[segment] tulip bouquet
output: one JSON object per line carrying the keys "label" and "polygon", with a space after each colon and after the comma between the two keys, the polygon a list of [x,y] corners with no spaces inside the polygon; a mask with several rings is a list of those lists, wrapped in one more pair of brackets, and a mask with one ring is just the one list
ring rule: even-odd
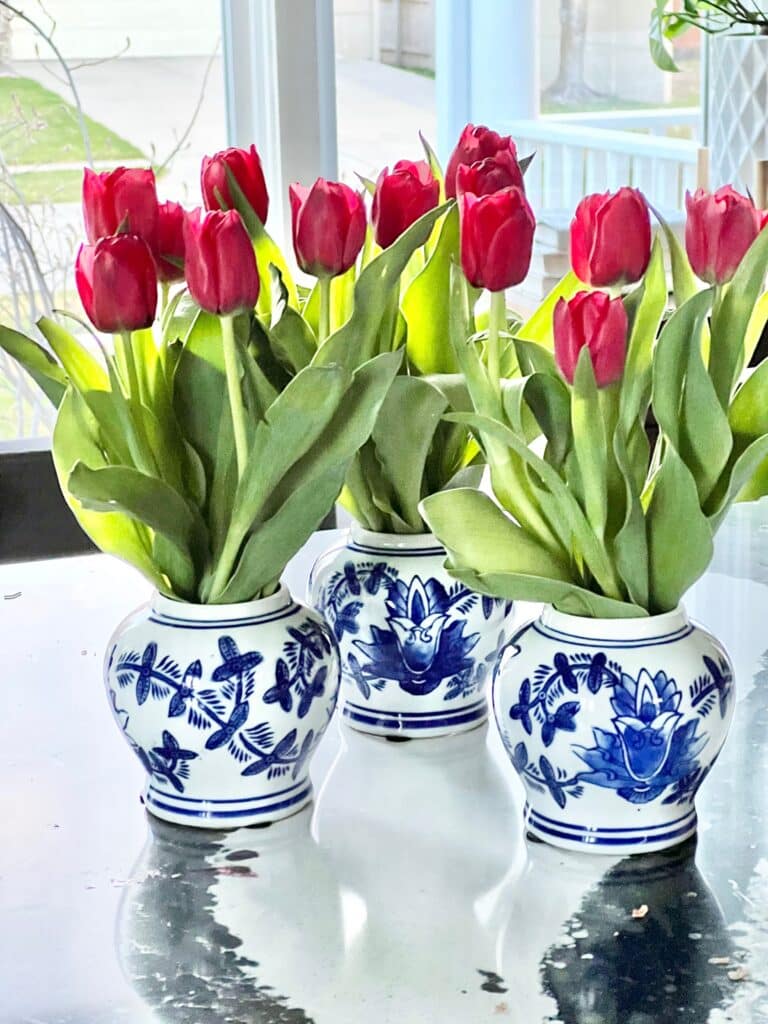
{"label": "tulip bouquet", "polygon": [[[137,566],[162,594],[195,603],[239,603],[272,594],[285,565],[332,507],[353,457],[367,439],[403,356],[400,351],[378,351],[376,340],[400,273],[440,212],[432,211],[367,264],[355,283],[343,326],[332,334],[325,299],[321,302],[318,332],[300,312],[301,298],[278,248],[265,232],[268,198],[257,152],[228,150],[202,162],[202,190],[207,212],[185,212],[175,203],[158,204],[152,171],[119,169],[103,175],[85,171],[83,199],[87,240],[78,253],[74,275],[82,303],[93,328],[114,340],[84,343],[53,319],[43,318],[37,326],[54,354],[10,328],[0,327],[0,344],[25,367],[58,409],[52,452],[62,489],[76,517],[97,546]],[[361,198],[345,186],[320,182],[312,191],[293,190],[294,238],[301,265],[323,281],[354,263],[366,231]]]}
{"label": "tulip bouquet", "polygon": [[[711,195],[700,190],[687,199],[686,252],[662,224],[670,251],[675,307],[669,316],[661,236],[652,241],[649,209],[643,196],[632,188],[586,198],[578,207],[571,228],[571,262],[582,284],[576,295],[554,294],[538,313],[552,324],[554,353],[522,327],[512,339],[523,376],[504,382],[479,360],[462,318],[454,313],[451,336],[471,394],[473,411],[450,413],[448,419],[471,426],[488,459],[496,499],[465,487],[425,498],[422,515],[449,552],[449,572],[483,594],[547,602],[564,612],[598,618],[645,616],[673,610],[688,587],[704,572],[712,556],[714,535],[732,502],[768,494],[768,362],[745,372],[768,315],[768,296],[762,292],[768,263],[768,237],[761,212],[728,186]],[[650,443],[649,419],[658,424],[658,437]]]}
{"label": "tulip bouquet", "polygon": [[[445,412],[470,410],[467,392],[449,336],[450,279],[452,266],[459,258],[459,203],[463,208],[462,260],[470,269],[458,300],[466,306],[465,327],[484,364],[491,359],[500,374],[512,373],[517,361],[508,341],[508,318],[503,291],[524,279],[530,262],[534,220],[524,196],[523,174],[528,161],[518,159],[514,141],[482,126],[466,125],[444,172],[428,144],[423,140],[427,159],[416,162],[401,160],[381,172],[376,182],[363,180],[372,197],[372,234],[362,260],[387,249],[427,211],[435,211],[442,198],[451,201],[430,233],[423,232],[420,246],[411,256],[377,338],[378,352],[404,349],[406,359],[383,404],[371,437],[352,463],[340,501],[363,527],[376,532],[412,534],[425,530],[419,507],[420,499],[461,483],[476,485],[482,472],[482,454],[467,424],[446,420]],[[475,309],[483,286],[494,293],[490,313]]]}

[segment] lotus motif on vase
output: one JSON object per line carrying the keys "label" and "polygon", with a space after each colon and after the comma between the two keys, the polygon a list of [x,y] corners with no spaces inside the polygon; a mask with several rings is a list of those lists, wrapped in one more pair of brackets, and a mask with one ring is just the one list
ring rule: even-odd
{"label": "lotus motif on vase", "polygon": [[371,626],[373,643],[355,641],[355,645],[366,658],[365,673],[367,677],[398,681],[402,689],[412,694],[427,694],[437,688],[444,679],[471,672],[475,662],[467,656],[478,642],[479,634],[464,635],[465,622],[451,617],[451,609],[459,596],[466,596],[466,592],[451,596],[440,582],[433,578],[424,581],[416,575],[407,585],[402,579],[392,584],[386,604],[388,629]]}
{"label": "lotus motif on vase", "polygon": [[675,681],[660,670],[654,677],[643,668],[635,679],[624,672],[615,686],[611,704],[616,715],[613,719],[614,733],[597,728],[592,729],[595,746],[589,749],[577,748],[578,756],[591,768],[591,772],[579,774],[580,781],[617,790],[618,795],[634,803],[644,803],[654,799],[667,787],[697,773],[699,769],[697,758],[707,739],[697,734],[697,723],[695,719],[684,722],[679,710],[681,693]]}

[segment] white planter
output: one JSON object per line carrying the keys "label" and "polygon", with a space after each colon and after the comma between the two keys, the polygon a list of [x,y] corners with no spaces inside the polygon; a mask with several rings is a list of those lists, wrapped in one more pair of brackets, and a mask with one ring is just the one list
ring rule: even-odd
{"label": "white planter", "polygon": [[236,605],[190,605],[156,595],[119,625],[108,647],[105,680],[115,718],[149,775],[144,799],[147,809],[157,817],[181,824],[218,829],[277,820],[294,813],[312,799],[307,764],[333,712],[338,691],[339,665],[336,643],[320,615],[295,602],[284,585],[272,597]]}
{"label": "white planter", "polygon": [[310,579],[310,602],[325,616],[339,643],[342,668],[341,709],[347,723],[362,731],[383,735],[418,738],[454,733],[477,727],[487,716],[486,686],[511,627],[511,603],[479,596],[450,577],[442,565],[447,554],[431,534],[405,535],[374,533],[353,526],[346,544],[329,551],[317,561]]}
{"label": "white planter", "polygon": [[768,158],[768,36],[736,36],[722,35],[711,37],[709,55],[708,138],[711,156],[710,177],[712,188],[731,183],[740,191],[755,190],[755,161]]}
{"label": "white planter", "polygon": [[726,737],[735,702],[732,666],[723,647],[704,630],[690,622],[682,606],[672,613],[645,618],[602,620],[565,615],[549,607],[517,633],[502,656],[494,684],[494,710],[505,746],[527,792],[526,821],[528,831],[553,845],[592,852],[619,853],[651,852],[683,842],[696,831],[695,794],[714,762]]}

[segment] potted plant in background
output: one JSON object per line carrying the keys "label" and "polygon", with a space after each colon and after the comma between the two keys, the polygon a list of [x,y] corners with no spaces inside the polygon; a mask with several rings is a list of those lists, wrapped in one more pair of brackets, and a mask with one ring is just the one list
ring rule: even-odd
{"label": "potted plant in background", "polygon": [[[312,798],[307,763],[334,710],[339,672],[336,644],[321,615],[295,601],[280,579],[285,566],[332,507],[354,454],[365,442],[401,360],[400,351],[366,356],[407,258],[435,213],[370,263],[358,280],[350,316],[330,359],[297,310],[298,296],[281,255],[263,227],[253,186],[260,168],[255,153],[226,152],[205,163],[203,174],[219,207],[240,207],[182,214],[174,204],[158,208],[152,172],[120,169],[107,175],[85,174],[84,210],[89,239],[77,255],[76,282],[85,311],[96,330],[115,339],[86,346],[55,321],[43,319],[38,325],[56,357],[8,327],[0,329],[0,344],[27,369],[58,408],[52,451],[62,490],[78,521],[102,551],[116,555],[139,569],[156,588],[151,600],[119,626],[108,647],[104,674],[115,717],[147,772],[146,806],[154,815],[180,823],[212,827],[274,820],[296,811]],[[164,307],[157,323],[158,274],[164,283]],[[172,281],[184,278],[187,286],[168,294]]]}
{"label": "potted plant in background", "polygon": [[653,59],[662,70],[674,72],[680,70],[664,44],[692,28],[700,29],[709,36],[706,109],[707,113],[707,144],[710,151],[710,180],[715,185],[730,183],[740,190],[756,191],[755,162],[768,158],[768,10],[764,4],[736,0],[683,0],[682,4],[666,0],[656,0],[651,16],[650,43]]}
{"label": "potted plant in background", "polygon": [[[469,409],[467,391],[447,336],[450,268],[459,251],[458,211],[453,204],[411,259],[376,340],[377,352],[404,351],[405,360],[383,403],[371,437],[352,460],[340,501],[355,519],[345,543],[322,556],[311,573],[310,600],[325,615],[339,643],[342,667],[341,711],[348,723],[360,730],[386,736],[421,738],[463,731],[481,724],[487,716],[486,684],[510,619],[511,603],[474,594],[444,571],[445,550],[428,530],[418,507],[422,498],[461,484],[478,486],[483,468],[480,450],[467,425],[443,419],[448,410]],[[387,252],[418,217],[438,205],[441,188],[451,196],[473,193],[473,240],[464,242],[477,267],[465,294],[472,309],[467,323],[475,347],[488,350],[483,357],[505,373],[514,370],[502,340],[508,324],[503,291],[523,279],[530,261],[534,222],[523,191],[523,175],[512,140],[482,127],[467,126],[450,160],[446,182],[428,145],[426,162],[400,161],[371,182],[374,247]],[[491,315],[474,311],[486,275],[495,281]]]}
{"label": "potted plant in background", "polygon": [[[520,334],[514,339],[523,374],[500,411],[489,413],[496,381],[484,375],[459,323],[453,334],[472,375],[473,413],[452,413],[449,418],[472,426],[490,464],[496,501],[477,490],[461,489],[430,496],[421,503],[424,517],[448,550],[450,574],[483,594],[547,602],[541,615],[521,628],[498,662],[493,707],[508,753],[527,790],[527,827],[541,839],[563,847],[607,852],[661,849],[687,839],[696,829],[694,797],[724,742],[734,705],[733,668],[719,642],[689,620],[680,599],[710,563],[715,533],[733,500],[754,498],[768,491],[768,361],[747,377],[742,374],[767,317],[761,294],[768,260],[768,235],[752,202],[730,190],[689,197],[685,255],[669,231],[677,308],[658,332],[668,300],[660,240],[651,245],[648,212],[641,194],[624,188],[614,196],[589,196],[578,209],[571,230],[572,265],[589,287],[554,307],[554,354]],[[658,425],[658,439],[651,447],[645,427],[649,410]]]}

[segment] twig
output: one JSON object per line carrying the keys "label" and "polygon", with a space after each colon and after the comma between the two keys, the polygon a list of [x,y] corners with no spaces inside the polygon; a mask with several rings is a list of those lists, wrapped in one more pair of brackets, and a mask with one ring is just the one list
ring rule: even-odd
{"label": "twig", "polygon": [[214,50],[211,54],[203,76],[199,95],[191,117],[183,133],[167,157],[160,163],[154,166],[155,172],[158,176],[166,169],[179,152],[189,137],[199,114],[205,95],[206,86],[211,69],[219,51],[220,37],[216,43]]}
{"label": "twig", "polygon": [[73,97],[85,151],[86,160],[89,166],[93,167],[93,160],[90,139],[78,91],[68,64],[51,36],[33,19],[5,0],[0,0],[0,7],[4,8],[29,25],[50,47],[63,70]]}

